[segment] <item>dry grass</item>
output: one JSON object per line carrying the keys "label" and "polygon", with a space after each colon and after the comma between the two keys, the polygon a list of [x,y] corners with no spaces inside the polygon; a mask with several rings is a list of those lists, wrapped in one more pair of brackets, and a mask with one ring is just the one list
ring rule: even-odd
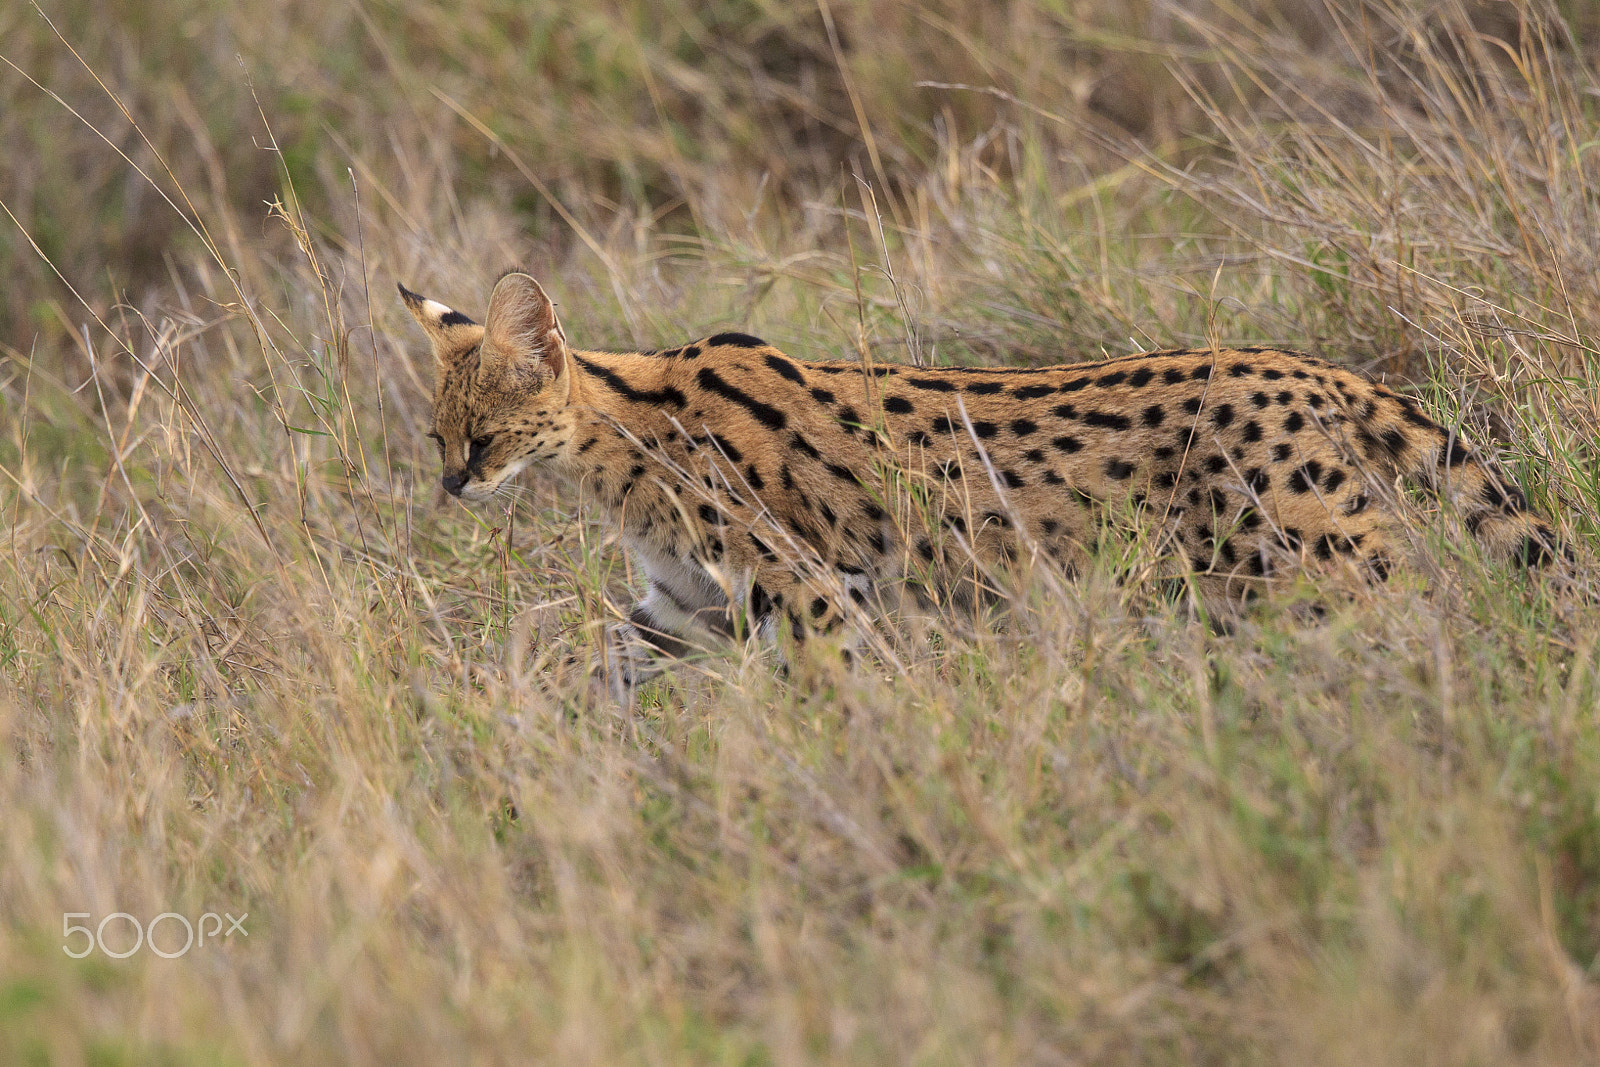
{"label": "dry grass", "polygon": [[[30,1063],[701,1062],[1568,1064],[1600,1058],[1600,636],[1594,587],[1600,500],[1600,221],[1594,14],[1588,5],[1216,2],[754,3],[219,5],[165,0],[106,6],[70,2],[0,10],[0,186],[9,282],[0,300],[0,1062]],[[635,580],[572,495],[534,481],[510,506],[479,513],[440,500],[425,429],[428,361],[391,291],[395,279],[475,311],[497,270],[520,261],[546,281],[578,345],[657,345],[738,326],[806,356],[1033,363],[1211,340],[1289,342],[1410,383],[1437,413],[1489,441],[1574,546],[1577,562],[1552,581],[1486,565],[1450,521],[1419,506],[1412,566],[1382,589],[1300,583],[1222,634],[1161,594],[1140,538],[1111,538],[1085,581],[1026,585],[996,619],[909,621],[893,636],[903,670],[846,669],[820,649],[779,679],[760,650],[694,662],[626,708],[552,666],[588,646]],[[248,912],[247,932],[176,958],[63,955],[62,914]]]}

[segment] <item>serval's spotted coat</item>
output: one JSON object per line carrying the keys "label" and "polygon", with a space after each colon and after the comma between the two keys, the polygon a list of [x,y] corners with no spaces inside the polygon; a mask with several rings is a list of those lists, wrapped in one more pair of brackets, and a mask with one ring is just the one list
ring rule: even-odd
{"label": "serval's spotted coat", "polygon": [[511,273],[493,290],[485,324],[401,288],[405,303],[432,340],[437,369],[433,435],[441,446],[444,488],[468,500],[481,500],[533,463],[588,486],[650,582],[623,628],[635,674],[643,664],[639,638],[668,654],[736,630],[745,618],[770,635],[785,619],[795,634],[831,626],[840,616],[839,594],[878,604],[908,582],[934,598],[971,595],[974,559],[998,567],[1040,550],[1070,571],[1081,562],[1109,508],[1137,510],[1156,520],[1206,596],[1238,599],[1287,565],[1352,565],[1383,574],[1394,481],[1408,477],[1440,490],[1490,552],[1537,564],[1555,547],[1551,532],[1465,440],[1427,418],[1413,399],[1314,357],[1276,349],[1177,350],[1047,368],[930,368],[797,360],[752,336],[729,332],[654,354],[572,350],[542,289],[527,274]]}

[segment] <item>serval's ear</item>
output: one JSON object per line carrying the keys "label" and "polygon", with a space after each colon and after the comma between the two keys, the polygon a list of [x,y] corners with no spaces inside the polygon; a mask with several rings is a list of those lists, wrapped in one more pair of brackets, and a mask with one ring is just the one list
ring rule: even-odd
{"label": "serval's ear", "polygon": [[442,366],[452,361],[454,357],[472,348],[482,340],[483,328],[466,315],[439,302],[423,297],[400,284],[398,290],[408,310],[432,341],[436,361]]}
{"label": "serval's ear", "polygon": [[486,319],[482,367],[485,374],[516,373],[545,381],[562,378],[568,359],[567,344],[552,303],[538,283],[526,273],[514,272],[501,277],[492,292]]}

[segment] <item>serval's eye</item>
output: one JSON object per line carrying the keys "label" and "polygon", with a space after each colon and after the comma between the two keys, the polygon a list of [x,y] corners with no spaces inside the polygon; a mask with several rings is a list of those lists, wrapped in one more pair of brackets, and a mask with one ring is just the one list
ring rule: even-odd
{"label": "serval's eye", "polygon": [[435,432],[429,432],[426,436],[432,439],[436,444],[438,449],[442,456],[445,449],[445,443],[442,436]]}
{"label": "serval's eye", "polygon": [[472,439],[471,446],[475,449],[480,451],[486,449],[491,443],[493,439],[493,435],[488,435]]}
{"label": "serval's eye", "polygon": [[477,466],[481,461],[484,452],[493,440],[493,435],[486,435],[471,439],[468,457],[468,464],[469,468]]}

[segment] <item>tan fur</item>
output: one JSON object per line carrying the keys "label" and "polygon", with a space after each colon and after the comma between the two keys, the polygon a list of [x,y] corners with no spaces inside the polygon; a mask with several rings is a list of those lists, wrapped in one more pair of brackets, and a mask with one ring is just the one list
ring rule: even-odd
{"label": "tan fur", "polygon": [[1180,350],[1040,369],[874,367],[793,359],[752,337],[729,333],[653,354],[571,351],[542,288],[517,272],[496,284],[485,328],[403,289],[407,304],[432,340],[438,367],[433,430],[441,441],[446,488],[480,500],[531,463],[579,484],[606,512],[651,582],[632,622],[660,650],[735,631],[743,617],[771,631],[784,618],[796,634],[837,621],[839,590],[860,602],[883,597],[908,579],[935,601],[971,591],[972,558],[1000,568],[1037,548],[1071,571],[1083,561],[1107,515],[1138,512],[1154,521],[1207,596],[1237,598],[1288,565],[1357,566],[1383,574],[1393,483],[1407,477],[1439,489],[1491,552],[1538,563],[1554,545],[1550,532],[1466,442],[1427,418],[1412,399],[1312,356],[1274,349]]}

